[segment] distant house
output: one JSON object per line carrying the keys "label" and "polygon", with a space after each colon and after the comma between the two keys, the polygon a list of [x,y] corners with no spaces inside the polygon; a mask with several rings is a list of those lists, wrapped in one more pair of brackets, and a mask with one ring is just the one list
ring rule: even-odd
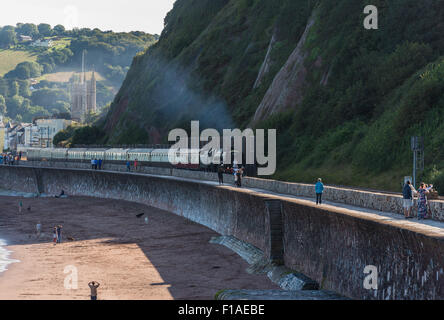
{"label": "distant house", "polygon": [[32,37],[23,35],[20,35],[19,37],[21,42],[31,42],[33,40]]}
{"label": "distant house", "polygon": [[52,47],[54,45],[52,40],[41,40],[39,39],[32,43],[31,46],[38,47]]}

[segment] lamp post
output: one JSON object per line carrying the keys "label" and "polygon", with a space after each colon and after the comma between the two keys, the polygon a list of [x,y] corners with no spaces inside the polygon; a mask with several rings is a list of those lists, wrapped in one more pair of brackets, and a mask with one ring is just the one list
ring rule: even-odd
{"label": "lamp post", "polygon": [[415,136],[411,137],[411,149],[413,153],[413,185],[416,189],[416,183],[417,171],[423,171],[424,169],[424,138],[422,137]]}

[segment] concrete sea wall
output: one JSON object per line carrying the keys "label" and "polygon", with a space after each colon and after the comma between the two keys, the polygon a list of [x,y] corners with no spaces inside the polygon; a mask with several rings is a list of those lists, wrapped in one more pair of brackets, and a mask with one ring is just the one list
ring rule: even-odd
{"label": "concrete sea wall", "polygon": [[[257,247],[270,255],[271,247],[270,234],[276,231],[271,224],[266,202],[270,198],[281,201],[281,231],[284,262],[286,266],[304,274],[321,284],[322,289],[331,290],[355,299],[444,299],[444,235],[440,229],[369,214],[361,214],[345,209],[330,209],[308,204],[304,201],[224,186],[218,186],[201,181],[192,181],[178,177],[120,173],[107,171],[101,172],[88,170],[0,166],[0,178],[6,188],[17,191],[59,194],[62,189],[69,195],[88,196],[132,201],[167,210],[208,227],[223,235],[233,236]],[[369,264],[378,268],[378,289],[364,289],[365,275],[364,270]]]}

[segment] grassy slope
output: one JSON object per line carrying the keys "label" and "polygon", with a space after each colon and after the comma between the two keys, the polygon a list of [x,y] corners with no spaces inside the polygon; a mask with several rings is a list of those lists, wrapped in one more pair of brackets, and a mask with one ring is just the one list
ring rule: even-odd
{"label": "grassy slope", "polygon": [[28,61],[31,62],[36,62],[37,56],[32,52],[21,50],[16,50],[12,49],[6,50],[0,50],[0,77],[9,72],[10,71],[14,70],[16,66],[20,63]]}

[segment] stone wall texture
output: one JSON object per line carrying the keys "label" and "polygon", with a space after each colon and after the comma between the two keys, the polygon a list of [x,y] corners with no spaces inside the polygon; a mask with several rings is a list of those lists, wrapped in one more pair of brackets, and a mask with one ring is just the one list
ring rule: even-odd
{"label": "stone wall texture", "polygon": [[[361,299],[444,299],[444,234],[440,228],[414,223],[408,223],[403,220],[390,220],[385,217],[338,208],[330,209],[308,204],[304,201],[224,186],[218,186],[201,181],[169,176],[159,176],[90,170],[0,166],[0,178],[9,189],[18,191],[57,194],[63,189],[68,195],[87,196],[133,201],[169,211],[206,226],[223,235],[233,236],[257,247],[265,252],[269,252],[267,235],[270,228],[267,224],[265,199],[278,199],[282,201],[282,214],[284,261],[286,266],[311,278],[320,283],[322,289],[331,290],[352,298]],[[369,264],[378,267],[378,290],[364,289],[365,269]]]}

